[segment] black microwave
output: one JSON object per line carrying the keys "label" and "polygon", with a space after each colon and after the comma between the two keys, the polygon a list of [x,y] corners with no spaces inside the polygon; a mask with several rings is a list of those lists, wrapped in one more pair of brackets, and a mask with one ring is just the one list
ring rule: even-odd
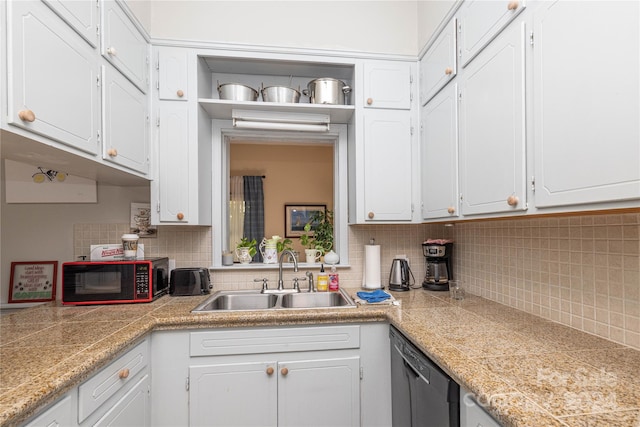
{"label": "black microwave", "polygon": [[147,258],[138,260],[106,261],[91,261],[69,262],[62,264],[62,305],[70,305],[114,304],[125,303],[143,303],[150,302],[168,292],[169,282],[169,258],[163,258]]}

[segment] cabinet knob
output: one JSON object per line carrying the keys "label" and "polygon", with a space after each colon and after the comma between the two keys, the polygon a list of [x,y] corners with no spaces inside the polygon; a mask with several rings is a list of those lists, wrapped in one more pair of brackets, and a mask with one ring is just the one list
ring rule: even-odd
{"label": "cabinet knob", "polygon": [[453,69],[451,67],[447,67],[445,70],[445,74],[447,75],[451,75],[453,73]]}
{"label": "cabinet knob", "polygon": [[270,366],[266,369],[266,371],[267,375],[271,376],[274,372],[274,368]]}
{"label": "cabinet knob", "polygon": [[288,375],[288,368],[285,367],[281,369],[281,374],[284,376]]}
{"label": "cabinet knob", "polygon": [[112,56],[116,56],[117,52],[117,50],[113,47],[108,47],[106,50],[107,53]]}
{"label": "cabinet knob", "polygon": [[368,214],[368,218],[371,219],[373,219],[375,215],[374,214],[373,212],[369,212]]}
{"label": "cabinet knob", "polygon": [[184,218],[184,214],[181,212],[179,212],[176,216],[178,220],[183,220]]}
{"label": "cabinet knob", "polygon": [[129,375],[130,372],[128,368],[123,368],[125,369],[120,370],[118,374],[118,377],[121,379],[126,379]]}
{"label": "cabinet knob", "polygon": [[449,206],[451,207],[448,207],[447,212],[450,214],[454,214],[456,210],[455,209],[453,206]]}
{"label": "cabinet knob", "polygon": [[513,195],[512,195],[507,198],[507,203],[508,205],[513,207],[517,206],[519,202],[519,198],[517,196]]}
{"label": "cabinet knob", "polygon": [[519,6],[519,2],[517,1],[511,1],[510,3],[509,1],[507,8],[512,11],[516,10]]}
{"label": "cabinet knob", "polygon": [[117,149],[113,148],[111,148],[107,150],[107,154],[111,157],[116,157],[118,154]]}
{"label": "cabinet knob", "polygon": [[18,116],[22,121],[29,122],[34,122],[35,120],[35,115],[33,111],[28,109],[26,110],[22,110],[18,112]]}
{"label": "cabinet knob", "polygon": [[185,95],[184,94],[183,90],[178,89],[176,93],[179,98],[181,98]]}
{"label": "cabinet knob", "polygon": [[368,106],[369,105],[372,105],[373,103],[373,99],[371,98],[367,98],[366,102]]}

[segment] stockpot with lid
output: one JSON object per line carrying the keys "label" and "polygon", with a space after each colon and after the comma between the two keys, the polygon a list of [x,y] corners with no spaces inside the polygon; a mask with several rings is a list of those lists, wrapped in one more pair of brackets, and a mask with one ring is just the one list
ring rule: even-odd
{"label": "stockpot with lid", "polygon": [[303,94],[310,97],[310,103],[317,104],[322,104],[343,105],[348,104],[348,95],[352,90],[350,86],[346,85],[343,81],[332,78],[324,77],[326,78],[318,78],[313,80],[308,83],[307,88],[303,90]]}

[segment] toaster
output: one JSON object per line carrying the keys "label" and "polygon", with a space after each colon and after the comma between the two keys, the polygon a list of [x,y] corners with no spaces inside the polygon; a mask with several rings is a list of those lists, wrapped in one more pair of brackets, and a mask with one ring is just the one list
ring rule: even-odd
{"label": "toaster", "polygon": [[209,271],[205,268],[177,268],[172,270],[170,275],[169,294],[175,296],[184,296],[201,295],[210,293],[211,286]]}

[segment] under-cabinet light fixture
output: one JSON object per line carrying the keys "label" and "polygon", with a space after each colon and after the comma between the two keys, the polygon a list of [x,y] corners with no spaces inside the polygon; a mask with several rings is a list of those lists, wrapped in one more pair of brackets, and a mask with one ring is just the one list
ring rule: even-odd
{"label": "under-cabinet light fixture", "polygon": [[252,129],[279,130],[284,130],[314,132],[327,132],[330,128],[330,116],[326,114],[317,114],[263,111],[237,110],[232,110],[233,126],[237,128]]}

